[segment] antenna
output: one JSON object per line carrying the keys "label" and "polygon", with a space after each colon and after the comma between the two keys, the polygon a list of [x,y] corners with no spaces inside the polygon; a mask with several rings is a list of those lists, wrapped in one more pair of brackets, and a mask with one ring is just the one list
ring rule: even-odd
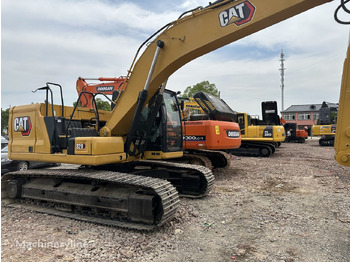
{"label": "antenna", "polygon": [[284,110],[284,70],[285,72],[286,68],[284,68],[284,61],[285,61],[284,57],[283,48],[281,48],[280,60],[281,62],[281,68],[278,70],[280,70],[281,80],[281,103],[282,107],[281,108],[283,112]]}

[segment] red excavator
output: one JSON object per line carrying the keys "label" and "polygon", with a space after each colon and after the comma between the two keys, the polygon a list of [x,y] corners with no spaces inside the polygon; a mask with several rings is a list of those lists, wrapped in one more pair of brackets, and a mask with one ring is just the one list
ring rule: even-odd
{"label": "red excavator", "polygon": [[306,130],[302,129],[298,129],[296,123],[288,123],[282,118],[281,117],[281,122],[285,128],[286,136],[285,142],[289,142],[304,143],[307,138],[308,138],[308,134]]}

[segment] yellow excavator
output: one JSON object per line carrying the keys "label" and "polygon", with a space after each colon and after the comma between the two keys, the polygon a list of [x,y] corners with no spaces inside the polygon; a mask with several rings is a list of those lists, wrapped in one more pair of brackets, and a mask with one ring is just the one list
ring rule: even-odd
{"label": "yellow excavator", "polygon": [[249,156],[268,157],[275,153],[276,148],[285,140],[285,130],[283,126],[277,125],[259,125],[253,124],[253,120],[249,114],[245,113],[237,113],[237,121],[240,127],[241,133],[241,147],[236,149],[231,150],[227,151],[236,155]]}
{"label": "yellow excavator", "polygon": [[334,142],[336,131],[336,125],[331,119],[331,107],[330,109],[325,101],[322,104],[321,108],[319,110],[319,117],[318,124],[312,126],[312,136],[321,136],[319,140],[319,145],[322,146],[334,146]]}
{"label": "yellow excavator", "polygon": [[319,145],[322,146],[334,146],[334,142],[336,133],[336,125],[313,125],[312,128],[312,136],[321,136],[321,138],[319,140]]}
{"label": "yellow excavator", "polygon": [[[2,177],[2,198],[7,204],[26,206],[35,210],[77,219],[121,227],[148,230],[161,225],[173,218],[179,202],[178,195],[197,197],[205,196],[212,187],[214,178],[210,170],[204,167],[165,162],[161,159],[177,158],[182,156],[182,134],[180,113],[176,93],[165,90],[167,78],[178,69],[195,58],[312,8],[330,1],[328,0],[290,0],[286,1],[266,0],[221,0],[185,12],[176,20],[165,25],[146,40],[139,48],[128,72],[127,79],[127,89],[117,97],[114,109],[110,112],[97,110],[95,104],[93,110],[64,106],[63,101],[62,90],[59,85],[50,83],[36,90],[45,92],[46,98],[45,103],[17,106],[10,108],[9,125],[9,158],[16,160],[44,161],[93,166],[97,169],[73,169],[31,170],[8,173]],[[349,60],[347,59],[344,66],[342,88],[339,108],[337,134],[335,145],[337,162],[350,166],[350,117],[344,113],[349,112],[350,104]],[[61,105],[53,105],[53,87],[61,90]],[[343,0],[338,10],[348,11]],[[144,46],[144,51],[139,55]]]}

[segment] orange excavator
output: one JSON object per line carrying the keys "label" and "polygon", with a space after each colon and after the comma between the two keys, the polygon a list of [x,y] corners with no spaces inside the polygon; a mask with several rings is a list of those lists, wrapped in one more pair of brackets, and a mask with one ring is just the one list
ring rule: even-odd
{"label": "orange excavator", "polygon": [[302,129],[298,129],[296,123],[287,123],[282,117],[281,122],[285,129],[286,133],[286,137],[285,142],[291,142],[300,143],[304,143],[307,138],[308,138],[308,134],[306,130]]}
{"label": "orange excavator", "polygon": [[[221,150],[226,150],[239,148],[241,144],[240,130],[238,124],[234,122],[229,122],[222,120],[222,109],[225,108],[225,114],[235,114],[226,104],[223,100],[214,97],[208,94],[200,92],[203,100],[199,102],[204,103],[215,111],[210,119],[206,114],[195,115],[185,118],[183,117],[182,125],[183,131],[183,142],[184,154],[181,159],[175,158],[170,161],[201,164],[209,168],[223,168],[230,164],[230,156]],[[123,77],[115,78],[85,78],[79,77],[76,83],[76,87],[79,97],[79,101],[81,106],[89,109],[93,109],[93,99],[95,94],[112,95],[111,108],[113,109],[115,102],[127,86]],[[183,98],[179,98],[182,102],[182,111],[186,111],[190,105]],[[97,80],[102,83],[88,83],[87,80]]]}
{"label": "orange excavator", "polygon": [[[183,147],[187,153],[192,154],[196,156],[201,155],[209,158],[213,167],[224,167],[228,165],[230,158],[228,154],[223,151],[235,149],[239,148],[241,144],[240,126],[232,120],[236,118],[236,113],[221,99],[209,94],[203,92],[199,92],[194,95],[194,98],[188,99],[180,98],[183,115],[182,127],[183,133]],[[185,114],[188,109],[192,109],[192,113]],[[193,113],[194,111],[198,111],[194,114]]]}
{"label": "orange excavator", "polygon": [[[96,78],[85,78],[79,77],[76,83],[76,89],[78,93],[79,97],[79,101],[81,106],[89,109],[93,109],[93,94],[101,93],[107,95],[112,95],[112,100],[115,101],[124,89],[126,85],[122,85],[124,84],[126,78],[121,76],[117,78],[116,77],[108,78],[104,77]],[[86,80],[97,80],[101,82],[97,84],[91,84],[86,82]],[[112,103],[111,107],[113,108],[115,103]]]}

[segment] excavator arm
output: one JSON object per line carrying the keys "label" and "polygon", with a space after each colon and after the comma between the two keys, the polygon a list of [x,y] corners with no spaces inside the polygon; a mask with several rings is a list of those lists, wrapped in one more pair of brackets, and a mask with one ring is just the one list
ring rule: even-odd
{"label": "excavator arm", "polygon": [[[251,0],[237,1],[228,0],[224,1],[217,1],[204,8],[198,8],[183,15],[177,20],[167,25],[147,47],[136,63],[132,65],[129,71],[127,89],[120,98],[105,126],[100,131],[101,136],[123,136],[129,132],[138,99],[135,95],[145,88],[147,83],[148,96],[146,103],[155,93],[161,84],[166,81],[171,74],[187,63],[196,58],[228,44],[314,7],[332,1],[330,0],[285,0],[281,1],[271,0]],[[163,42],[162,47],[156,44]]]}
{"label": "excavator arm", "polygon": [[[95,94],[100,93],[108,95],[112,95],[116,92],[120,93],[122,91],[121,88],[122,86],[125,87],[124,83],[125,79],[124,77],[114,78],[107,78],[103,77],[97,78],[85,78],[79,77],[76,83],[76,88],[77,92],[80,97],[80,102],[81,106],[91,109],[93,108],[93,95],[89,93]],[[97,80],[101,82],[97,84],[91,84],[85,81],[88,80]],[[80,94],[84,91],[83,95]]]}
{"label": "excavator arm", "polygon": [[337,129],[335,137],[335,142],[334,146],[336,153],[335,157],[338,163],[346,166],[350,166],[350,113],[349,115],[350,109],[350,41],[347,52],[347,56],[345,60],[343,70],[341,90],[338,111],[337,125]]}

